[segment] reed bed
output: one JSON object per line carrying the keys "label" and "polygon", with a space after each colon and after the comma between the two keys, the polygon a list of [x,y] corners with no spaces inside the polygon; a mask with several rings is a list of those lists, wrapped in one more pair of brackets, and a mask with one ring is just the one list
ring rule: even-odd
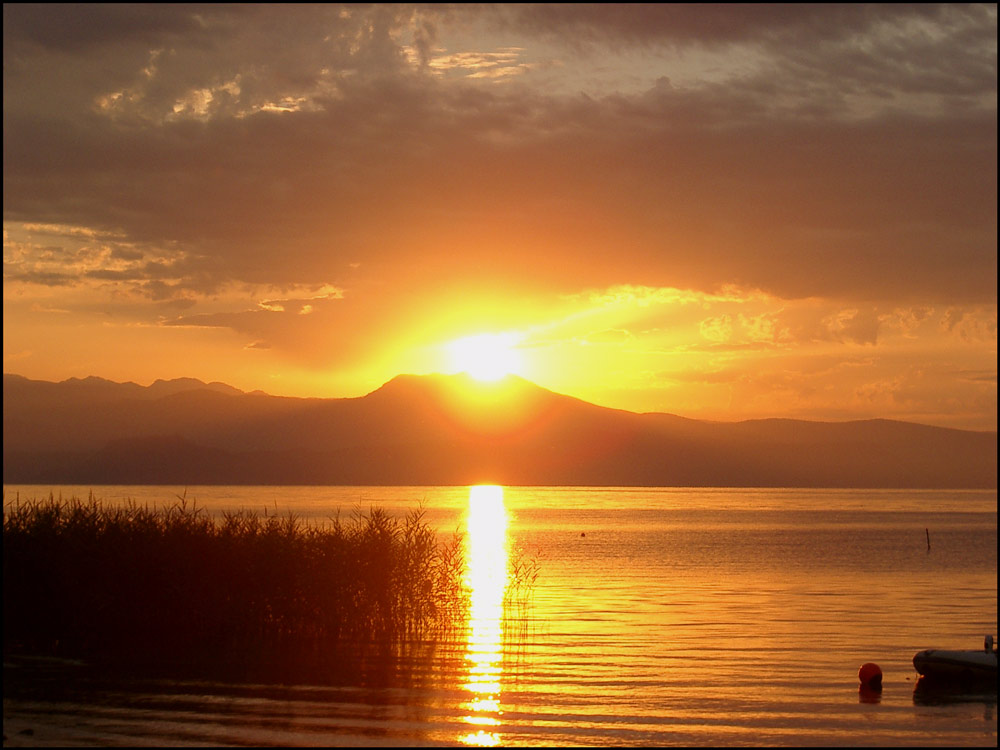
{"label": "reed bed", "polygon": [[427,643],[455,636],[468,617],[468,602],[463,582],[465,558],[460,534],[441,543],[418,508],[399,521],[378,508],[319,525],[304,523],[293,515],[279,516],[240,510],[214,518],[182,499],[168,507],[105,504],[95,498],[62,500],[52,497],[42,500],[20,500],[3,505],[4,652],[40,653],[71,657],[195,663],[307,662],[327,661],[410,643]]}

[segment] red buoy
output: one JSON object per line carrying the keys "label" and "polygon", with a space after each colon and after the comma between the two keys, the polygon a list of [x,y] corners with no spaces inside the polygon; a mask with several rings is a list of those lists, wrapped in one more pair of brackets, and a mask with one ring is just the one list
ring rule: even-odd
{"label": "red buoy", "polygon": [[881,690],[883,674],[880,668],[877,664],[869,662],[862,665],[859,670],[858,676],[862,685],[873,690]]}

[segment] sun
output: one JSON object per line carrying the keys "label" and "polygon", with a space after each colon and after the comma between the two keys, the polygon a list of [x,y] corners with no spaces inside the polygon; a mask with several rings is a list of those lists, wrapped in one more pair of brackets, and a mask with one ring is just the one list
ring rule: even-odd
{"label": "sun", "polygon": [[509,374],[520,372],[523,365],[521,357],[516,348],[516,337],[512,334],[495,333],[474,335],[452,341],[447,347],[452,369],[467,373],[477,380],[489,382],[496,381]]}

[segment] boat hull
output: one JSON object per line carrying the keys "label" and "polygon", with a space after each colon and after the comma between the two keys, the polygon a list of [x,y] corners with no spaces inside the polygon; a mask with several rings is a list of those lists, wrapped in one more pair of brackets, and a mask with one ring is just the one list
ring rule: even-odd
{"label": "boat hull", "polygon": [[919,674],[930,680],[961,683],[972,683],[991,682],[995,685],[997,678],[997,652],[929,649],[917,653],[913,658],[913,664]]}

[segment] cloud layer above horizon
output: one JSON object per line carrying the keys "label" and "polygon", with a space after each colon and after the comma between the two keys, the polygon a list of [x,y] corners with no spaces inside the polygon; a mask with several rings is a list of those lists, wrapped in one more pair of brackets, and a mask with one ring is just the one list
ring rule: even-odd
{"label": "cloud layer above horizon", "polygon": [[91,374],[136,381],[187,374],[275,392],[345,396],[372,389],[396,372],[433,370],[443,341],[481,331],[516,330],[541,384],[610,405],[724,419],[757,416],[824,418],[887,416],[982,429],[996,429],[996,5],[50,5],[4,5],[4,370],[50,379]]}

